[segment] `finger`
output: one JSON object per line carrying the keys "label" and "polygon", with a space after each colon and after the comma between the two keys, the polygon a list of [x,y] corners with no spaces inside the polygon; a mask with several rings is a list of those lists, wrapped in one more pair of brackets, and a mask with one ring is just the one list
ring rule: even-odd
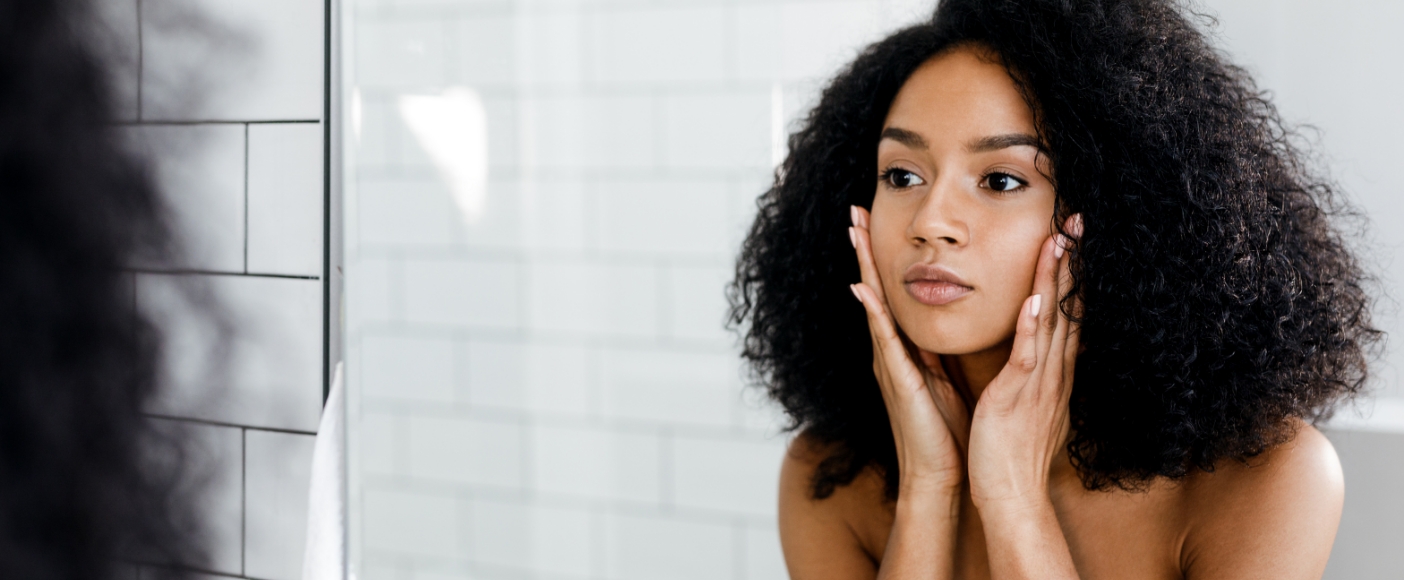
{"label": "finger", "polygon": [[1047,357],[1057,321],[1057,287],[1058,267],[1062,252],[1059,242],[1060,235],[1054,235],[1045,240],[1040,252],[1038,264],[1036,268],[1032,293],[1040,297],[1037,315],[1038,327],[1035,337],[1037,346],[1038,364],[1043,364]]}
{"label": "finger", "polygon": [[950,397],[959,403],[959,408],[953,407],[952,409],[963,413],[974,407],[974,402],[965,389],[958,389],[950,378],[943,365],[939,354],[917,349],[916,351],[930,382],[934,385],[940,385],[945,387],[942,397]]}
{"label": "finger", "polygon": [[894,384],[890,385],[899,400],[906,401],[914,390],[920,390],[925,388],[920,372],[908,356],[895,327],[894,323],[875,291],[864,283],[852,285],[853,291],[864,305],[875,347],[875,363],[880,361],[887,375]]}
{"label": "finger", "polygon": [[[1060,308],[1057,309],[1057,314],[1065,319],[1067,318],[1063,308],[1061,307],[1064,300],[1069,294],[1072,288],[1071,262],[1073,254],[1070,252],[1064,252],[1059,261],[1056,274],[1057,290],[1057,297]],[[1062,237],[1062,241],[1070,249],[1076,242],[1070,238],[1066,237]],[[1074,218],[1070,218],[1070,222]]]}
{"label": "finger", "polygon": [[[889,378],[906,381],[913,376],[920,377],[920,372],[911,361],[896,329],[896,325],[887,308],[885,297],[872,253],[869,232],[867,228],[869,216],[866,210],[857,206],[851,206],[851,217],[854,225],[848,229],[860,266],[861,283],[853,286],[855,293],[863,304],[868,315],[870,331],[874,344],[875,364],[881,364]],[[906,393],[899,395],[905,397]]]}
{"label": "finger", "polygon": [[[1079,213],[1069,217],[1065,224],[1065,229],[1068,233],[1070,249],[1080,249],[1083,230],[1083,215]],[[1064,265],[1063,274],[1066,279],[1066,285],[1062,290],[1063,296],[1069,292],[1072,284],[1071,269],[1072,257],[1070,252],[1069,257]],[[1082,317],[1082,304],[1079,296],[1069,304],[1069,313],[1074,319]],[[1076,332],[1079,325],[1075,322],[1070,332]]]}
{"label": "finger", "polygon": [[1054,306],[1049,313],[1053,320],[1053,328],[1042,375],[1048,392],[1063,394],[1070,384],[1066,373],[1072,369],[1069,359],[1069,351],[1075,356],[1077,346],[1076,341],[1070,343],[1069,338],[1076,331],[1075,324],[1069,317],[1064,305],[1064,301],[1072,289],[1072,278],[1070,269],[1072,257],[1071,250],[1076,243],[1071,235],[1081,236],[1082,219],[1080,214],[1074,214],[1065,221],[1063,231],[1067,231],[1069,236],[1056,233],[1053,237],[1056,245],[1054,255],[1057,259],[1055,274],[1056,292]]}
{"label": "finger", "polygon": [[968,449],[971,416],[963,399],[955,393],[953,386],[948,383],[933,383],[931,387],[933,400],[940,415],[962,452]]}
{"label": "finger", "polygon": [[[1082,316],[1082,304],[1079,296],[1073,296],[1069,303],[1069,311],[1072,318],[1068,320],[1067,337],[1062,349],[1062,382],[1065,398],[1070,393],[1075,363],[1080,350],[1080,323],[1077,319]],[[1078,213],[1069,217],[1065,224],[1065,230],[1072,239],[1071,243],[1075,245],[1080,243],[1084,225],[1082,214]],[[1060,297],[1068,296],[1072,287],[1072,279],[1071,270],[1072,256],[1070,252],[1065,259],[1061,269],[1060,288]]]}
{"label": "finger", "polygon": [[[999,381],[1001,385],[1007,384],[1018,385],[1024,384],[1027,378],[1035,372],[1039,361],[1037,336],[1040,330],[1039,316],[1042,312],[1042,296],[1034,293],[1023,301],[1016,324],[1016,331],[1010,357],[1005,370],[1001,372],[1001,377],[1006,373],[1012,373],[1012,381]],[[993,382],[987,390],[994,386]]]}
{"label": "finger", "polygon": [[[878,331],[872,330],[875,326],[869,315],[870,337],[872,347],[873,373],[879,388],[889,419],[892,423],[894,436],[899,447],[903,444],[899,426],[903,423],[903,410],[906,405],[901,402],[902,396],[894,386],[894,382],[887,367],[883,345],[878,336]],[[864,299],[857,290],[856,285],[850,287],[861,303]]]}
{"label": "finger", "polygon": [[1063,399],[1066,401],[1070,396],[1072,390],[1076,360],[1080,350],[1080,334],[1076,327],[1076,323],[1072,323],[1073,328],[1069,332],[1066,342],[1063,355],[1062,373]]}
{"label": "finger", "polygon": [[850,290],[863,308],[868,321],[873,357],[873,371],[883,395],[884,400],[888,403],[889,414],[895,413],[895,409],[891,407],[893,396],[889,391],[891,382],[888,377],[888,373],[884,363],[883,342],[880,336],[881,330],[876,322],[874,314],[868,305],[864,293],[859,290],[860,284],[850,284]]}
{"label": "finger", "polygon": [[[1049,305],[1054,322],[1046,357],[1042,362],[1043,366],[1040,383],[1039,396],[1049,395],[1061,400],[1065,384],[1064,377],[1067,343],[1071,328],[1071,324],[1062,307],[1062,300],[1072,285],[1068,268],[1072,255],[1064,252],[1058,261],[1056,284],[1057,290],[1055,301]],[[1063,237],[1060,242],[1068,242],[1067,238]]]}
{"label": "finger", "polygon": [[[1062,366],[1063,384],[1065,399],[1071,390],[1073,382],[1073,375],[1077,358],[1083,348],[1080,342],[1080,323],[1074,320],[1069,320],[1067,335],[1062,353],[1063,357]],[[1081,312],[1080,297],[1074,296],[1072,309],[1075,315]]]}
{"label": "finger", "polygon": [[967,449],[970,417],[969,410],[973,405],[966,393],[956,387],[950,379],[941,363],[939,355],[923,351],[918,351],[923,364],[924,377],[931,395],[938,409],[961,449]]}
{"label": "finger", "polygon": [[[1069,364],[1080,354],[1082,347],[1080,343],[1080,338],[1081,324],[1076,320],[1069,320],[1068,334],[1068,338],[1063,352],[1065,360],[1065,364]],[[1081,298],[1075,295],[1072,299],[1072,304],[1071,309],[1075,317],[1080,316],[1082,311]]]}
{"label": "finger", "polygon": [[872,251],[870,232],[868,226],[870,217],[866,209],[856,206],[851,206],[851,216],[853,224],[849,231],[859,261],[861,281],[875,291],[881,303],[885,305],[885,296]]}

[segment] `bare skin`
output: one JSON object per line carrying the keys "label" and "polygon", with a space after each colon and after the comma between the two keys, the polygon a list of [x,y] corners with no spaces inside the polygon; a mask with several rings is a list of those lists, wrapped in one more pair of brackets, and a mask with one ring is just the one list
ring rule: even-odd
{"label": "bare skin", "polygon": [[[1298,424],[1295,438],[1245,464],[1230,462],[1178,482],[1155,481],[1144,492],[1086,491],[1063,451],[1069,432],[1067,406],[1078,347],[1078,330],[1057,306],[1067,291],[1070,240],[1051,227],[1056,197],[1034,135],[1033,116],[1003,67],[976,47],[964,47],[938,55],[915,72],[893,101],[878,154],[880,182],[871,212],[855,207],[850,233],[863,277],[853,291],[868,313],[876,375],[891,419],[901,476],[897,502],[885,501],[882,478],[869,470],[822,501],[811,498],[810,480],[826,451],[807,435],[796,438],[782,468],[780,502],[781,539],[791,577],[797,580],[883,578],[1043,579],[1102,578],[1320,578],[1331,548],[1344,496],[1340,467],[1330,443],[1310,425]],[[1083,223],[1074,215],[1063,228],[1076,238]]]}

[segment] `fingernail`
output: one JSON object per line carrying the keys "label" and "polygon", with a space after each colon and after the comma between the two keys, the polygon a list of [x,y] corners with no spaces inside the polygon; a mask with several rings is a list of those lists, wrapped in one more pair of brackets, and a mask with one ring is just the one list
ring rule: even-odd
{"label": "fingernail", "polygon": [[854,227],[849,227],[848,232],[850,239],[851,244],[856,248],[856,235]]}
{"label": "fingernail", "polygon": [[849,287],[855,298],[861,303],[862,300],[856,288],[856,285],[851,284]]}
{"label": "fingernail", "polygon": [[1041,294],[1035,294],[1032,298],[1030,306],[1030,316],[1035,318],[1038,316],[1041,309]]}
{"label": "fingernail", "polygon": [[1055,237],[1055,258],[1060,259],[1064,256],[1065,250],[1066,237],[1058,233]]}
{"label": "fingernail", "polygon": [[851,204],[850,209],[850,216],[852,225],[856,226],[860,224],[859,223],[860,218],[857,206]]}
{"label": "fingernail", "polygon": [[1081,239],[1080,238],[1083,232],[1083,219],[1081,213],[1073,215],[1073,223],[1068,232],[1075,238]]}

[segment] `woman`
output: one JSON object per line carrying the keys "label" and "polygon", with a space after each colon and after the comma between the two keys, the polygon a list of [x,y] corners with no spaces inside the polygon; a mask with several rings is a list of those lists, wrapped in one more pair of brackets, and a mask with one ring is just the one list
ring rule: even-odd
{"label": "woman", "polygon": [[1381,334],[1370,325],[1364,273],[1328,219],[1342,209],[1330,184],[1309,172],[1283,124],[1243,71],[1226,63],[1170,1],[1160,0],[944,0],[930,22],[905,29],[872,46],[832,82],[798,134],[743,248],[732,296],[734,322],[747,324],[744,354],[801,431],[781,468],[781,541],[792,578],[1320,578],[1342,509],[1343,483],[1333,448],[1311,424],[1363,386],[1368,355]]}

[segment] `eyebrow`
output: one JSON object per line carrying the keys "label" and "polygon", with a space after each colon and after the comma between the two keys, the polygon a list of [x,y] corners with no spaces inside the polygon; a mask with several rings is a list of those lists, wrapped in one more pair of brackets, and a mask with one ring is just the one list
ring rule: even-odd
{"label": "eyebrow", "polygon": [[882,131],[880,139],[890,139],[912,148],[925,150],[929,148],[928,144],[922,136],[912,131],[895,127],[888,127]]}
{"label": "eyebrow", "polygon": [[973,140],[966,144],[966,149],[973,153],[983,153],[1011,147],[1024,146],[1034,147],[1040,151],[1044,150],[1042,143],[1032,135],[1015,133],[985,137]]}
{"label": "eyebrow", "polygon": [[[1035,136],[1019,133],[1012,133],[974,139],[966,144],[966,149],[973,153],[984,153],[1017,146],[1029,146],[1041,150],[1045,150],[1042,144]],[[912,148],[924,150],[929,148],[928,142],[920,135],[912,131],[896,127],[888,127],[881,132],[881,139],[890,139]]]}

